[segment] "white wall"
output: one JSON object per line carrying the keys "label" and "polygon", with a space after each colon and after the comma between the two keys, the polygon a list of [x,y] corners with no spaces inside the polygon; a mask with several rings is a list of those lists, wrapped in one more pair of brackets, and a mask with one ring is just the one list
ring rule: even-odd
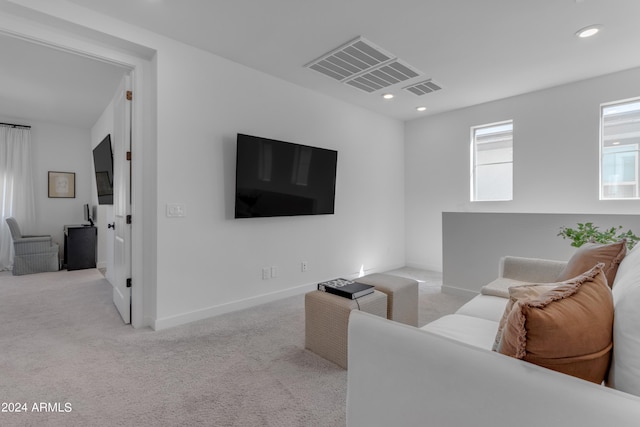
{"label": "white wall", "polygon": [[[80,224],[84,222],[83,211],[83,205],[90,201],[91,170],[89,141],[90,137],[88,130],[39,121],[33,121],[26,118],[20,118],[0,117],[0,121],[11,123],[31,125],[32,159],[32,164],[34,175],[34,190],[36,213],[36,230],[22,230],[26,234],[40,234],[51,235],[54,241],[60,245],[61,257],[63,248],[63,227],[67,224]],[[75,178],[76,198],[48,198],[48,171],[75,172]]]}
{"label": "white wall", "polygon": [[570,241],[557,236],[562,226],[575,228],[577,223],[592,222],[602,230],[621,227],[621,232],[631,230],[640,235],[640,215],[598,214],[496,213],[464,212],[444,212],[442,216],[443,226],[443,290],[449,292],[471,294],[480,292],[482,286],[496,279],[501,257],[512,256],[558,260],[568,260],[576,251]]}
{"label": "white wall", "polygon": [[[442,212],[519,212],[542,213],[598,213],[637,214],[640,210],[640,201],[598,201],[599,165],[599,110],[602,103],[640,96],[640,90],[637,83],[640,78],[640,68],[493,102],[405,123],[406,199],[406,264],[442,271]],[[514,120],[514,200],[507,202],[470,202],[470,163],[469,158],[470,126],[509,120]]]}
{"label": "white wall", "polygon": [[[158,319],[156,326],[162,327],[310,289],[319,280],[357,273],[361,267],[375,271],[404,265],[403,123],[331,99],[196,49],[167,41],[158,51]],[[338,168],[335,215],[234,220],[235,140],[238,132],[338,150]],[[182,203],[186,205],[187,218],[166,218],[166,203]],[[266,281],[261,278],[262,267],[278,267],[278,277]],[[309,262],[309,272],[301,273],[300,261]]]}

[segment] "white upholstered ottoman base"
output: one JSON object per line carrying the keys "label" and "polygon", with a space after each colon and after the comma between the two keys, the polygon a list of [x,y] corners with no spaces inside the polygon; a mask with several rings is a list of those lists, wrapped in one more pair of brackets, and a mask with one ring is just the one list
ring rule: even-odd
{"label": "white upholstered ottoman base", "polygon": [[373,285],[375,289],[386,294],[388,298],[387,313],[387,318],[402,323],[412,326],[418,326],[418,315],[419,293],[418,282],[412,279],[379,273],[375,273],[356,279],[357,282]]}
{"label": "white upholstered ottoman base", "polygon": [[334,363],[347,370],[348,320],[351,310],[359,310],[386,318],[387,308],[387,295],[378,291],[360,298],[357,301],[320,291],[313,291],[305,294],[305,348]]}

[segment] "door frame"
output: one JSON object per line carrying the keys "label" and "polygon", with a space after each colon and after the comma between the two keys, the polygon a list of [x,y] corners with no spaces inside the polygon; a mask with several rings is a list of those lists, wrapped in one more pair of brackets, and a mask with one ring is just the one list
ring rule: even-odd
{"label": "door frame", "polygon": [[[131,208],[133,223],[131,234],[131,266],[132,288],[131,325],[135,328],[153,326],[155,309],[153,302],[156,287],[155,278],[157,251],[153,234],[156,222],[155,179],[148,179],[154,177],[157,161],[154,139],[157,120],[155,89],[156,64],[155,59],[156,50],[131,43],[131,50],[122,49],[122,41],[113,38],[112,44],[104,43],[105,39],[110,40],[109,36],[93,30],[87,30],[95,33],[95,38],[86,37],[86,32],[71,29],[65,34],[65,26],[52,28],[39,25],[25,25],[24,21],[13,20],[2,17],[0,21],[0,35],[19,38],[25,41],[103,62],[123,67],[123,74],[128,71],[131,76],[131,86],[133,93],[131,108],[132,143]],[[104,41],[100,43],[93,40]]]}

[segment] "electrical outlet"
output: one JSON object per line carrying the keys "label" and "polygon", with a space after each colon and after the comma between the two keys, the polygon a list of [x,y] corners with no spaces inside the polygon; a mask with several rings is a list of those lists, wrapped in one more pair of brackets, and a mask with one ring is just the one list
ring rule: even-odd
{"label": "electrical outlet", "polygon": [[308,270],[308,262],[306,261],[302,261],[301,264],[301,271],[303,272],[307,272]]}
{"label": "electrical outlet", "polygon": [[267,280],[269,279],[271,275],[271,271],[269,267],[266,267],[262,269],[262,278],[263,280]]}
{"label": "electrical outlet", "polygon": [[272,266],[270,270],[271,276],[271,278],[277,278],[278,276],[278,267],[276,266]]}
{"label": "electrical outlet", "polygon": [[186,207],[184,204],[180,203],[172,203],[166,205],[166,216],[170,218],[175,217],[186,217]]}

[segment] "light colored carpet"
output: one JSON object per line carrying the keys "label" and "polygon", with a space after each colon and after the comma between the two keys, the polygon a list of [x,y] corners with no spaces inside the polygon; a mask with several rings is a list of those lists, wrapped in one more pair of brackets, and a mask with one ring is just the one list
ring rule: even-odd
{"label": "light colored carpet", "polygon": [[[123,426],[127,425],[152,426],[341,426],[345,425],[346,371],[304,349],[304,299],[302,295],[166,330],[134,329],[122,323],[111,299],[111,286],[96,269],[13,277],[9,272],[0,272],[0,393],[3,402],[27,403],[28,413],[0,413],[0,426]],[[438,293],[437,276],[434,283],[421,282],[420,323],[455,310],[466,299]],[[50,412],[33,412],[33,405],[48,404]]]}

